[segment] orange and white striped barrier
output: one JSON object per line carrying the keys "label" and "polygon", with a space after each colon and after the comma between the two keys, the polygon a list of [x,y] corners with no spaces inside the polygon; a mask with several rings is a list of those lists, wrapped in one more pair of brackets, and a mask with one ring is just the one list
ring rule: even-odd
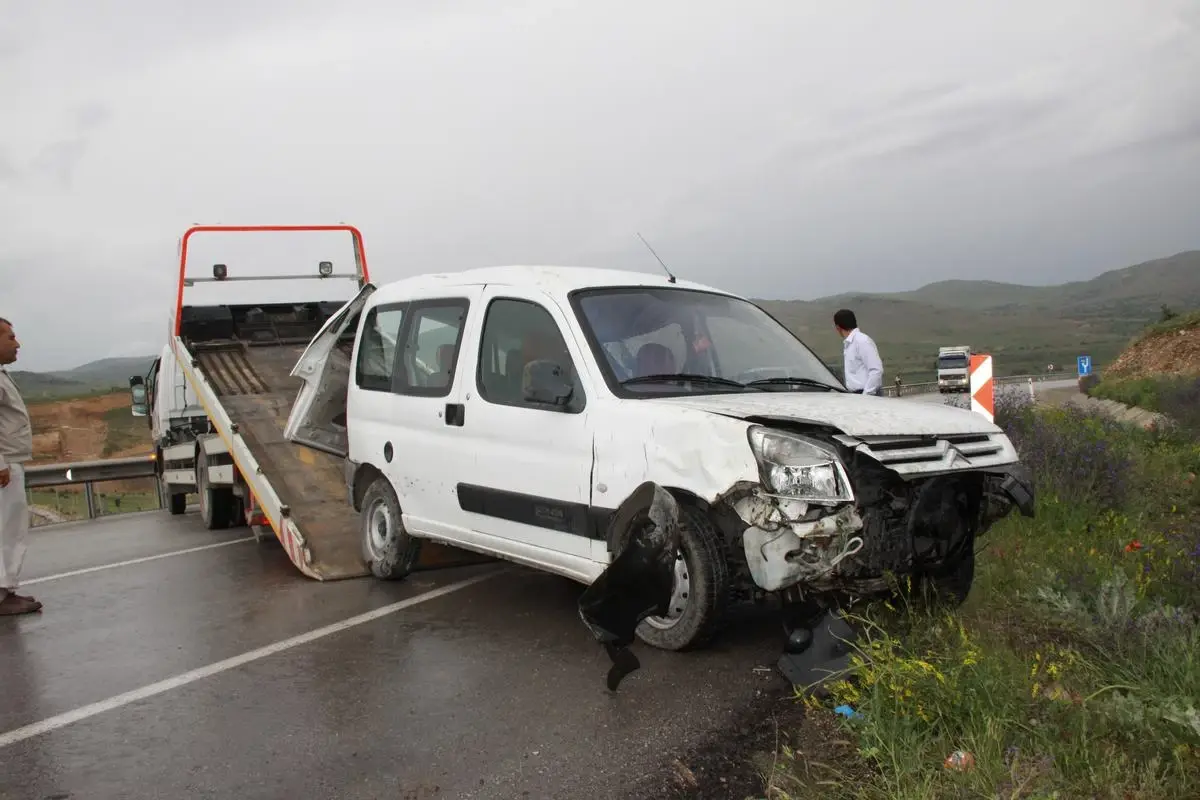
{"label": "orange and white striped barrier", "polygon": [[994,422],[994,381],[992,356],[971,354],[970,358],[969,371],[970,405],[971,409],[983,415],[990,422]]}

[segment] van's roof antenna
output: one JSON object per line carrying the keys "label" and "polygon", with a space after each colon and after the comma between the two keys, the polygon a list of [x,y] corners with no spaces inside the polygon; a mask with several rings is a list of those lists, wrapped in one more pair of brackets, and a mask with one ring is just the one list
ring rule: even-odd
{"label": "van's roof antenna", "polygon": [[638,231],[637,236],[650,251],[658,261],[668,276],[669,282],[673,284],[676,283],[676,279],[667,266],[640,233]]}

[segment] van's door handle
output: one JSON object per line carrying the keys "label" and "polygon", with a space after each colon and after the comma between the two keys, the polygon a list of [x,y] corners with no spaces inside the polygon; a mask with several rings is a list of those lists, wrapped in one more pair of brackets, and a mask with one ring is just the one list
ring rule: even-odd
{"label": "van's door handle", "polygon": [[447,403],[445,409],[445,413],[444,417],[446,425],[463,426],[465,417],[465,406],[460,403]]}

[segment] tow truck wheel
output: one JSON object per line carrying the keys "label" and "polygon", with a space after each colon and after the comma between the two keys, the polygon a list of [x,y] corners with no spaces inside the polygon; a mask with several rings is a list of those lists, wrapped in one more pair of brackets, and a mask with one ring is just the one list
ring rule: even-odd
{"label": "tow truck wheel", "polygon": [[386,477],[377,476],[367,490],[363,498],[360,519],[360,534],[363,558],[375,577],[387,580],[400,580],[408,575],[416,563],[422,541],[409,535],[403,525],[401,508],[393,488]]}
{"label": "tow truck wheel", "polygon": [[181,515],[186,512],[187,500],[187,495],[184,493],[173,493],[168,495],[168,508],[171,515]]}
{"label": "tow truck wheel", "polygon": [[728,604],[730,577],[720,533],[705,513],[693,507],[680,503],[680,547],[676,557],[672,595],[667,614],[662,617],[647,617],[637,626],[636,635],[646,644],[663,650],[680,651],[703,647],[718,633]]}
{"label": "tow truck wheel", "polygon": [[198,450],[196,461],[196,483],[200,506],[201,517],[206,528],[210,530],[228,529],[232,520],[233,502],[236,498],[229,487],[212,487],[208,481],[208,465],[205,452],[201,446]]}

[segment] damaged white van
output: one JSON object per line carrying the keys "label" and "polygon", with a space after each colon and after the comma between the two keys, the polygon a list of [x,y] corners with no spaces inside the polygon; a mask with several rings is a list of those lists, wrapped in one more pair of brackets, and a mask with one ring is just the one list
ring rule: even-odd
{"label": "damaged white van", "polygon": [[378,578],[404,578],[423,540],[436,540],[593,584],[650,518],[658,487],[667,491],[679,525],[664,597],[638,602],[635,575],[612,581],[612,612],[635,616],[628,627],[650,645],[678,651],[711,641],[732,604],[774,594],[790,605],[889,592],[888,575],[921,577],[962,596],[972,580],[975,538],[1014,507],[1033,514],[1032,483],[1005,433],[977,413],[932,403],[851,394],[806,345],[758,306],[728,292],[652,274],[577,268],[515,266],[420,276],[377,287],[370,284],[325,324],[291,373],[304,381],[285,430],[287,440],[344,456],[349,501],[360,513],[362,555]]}

